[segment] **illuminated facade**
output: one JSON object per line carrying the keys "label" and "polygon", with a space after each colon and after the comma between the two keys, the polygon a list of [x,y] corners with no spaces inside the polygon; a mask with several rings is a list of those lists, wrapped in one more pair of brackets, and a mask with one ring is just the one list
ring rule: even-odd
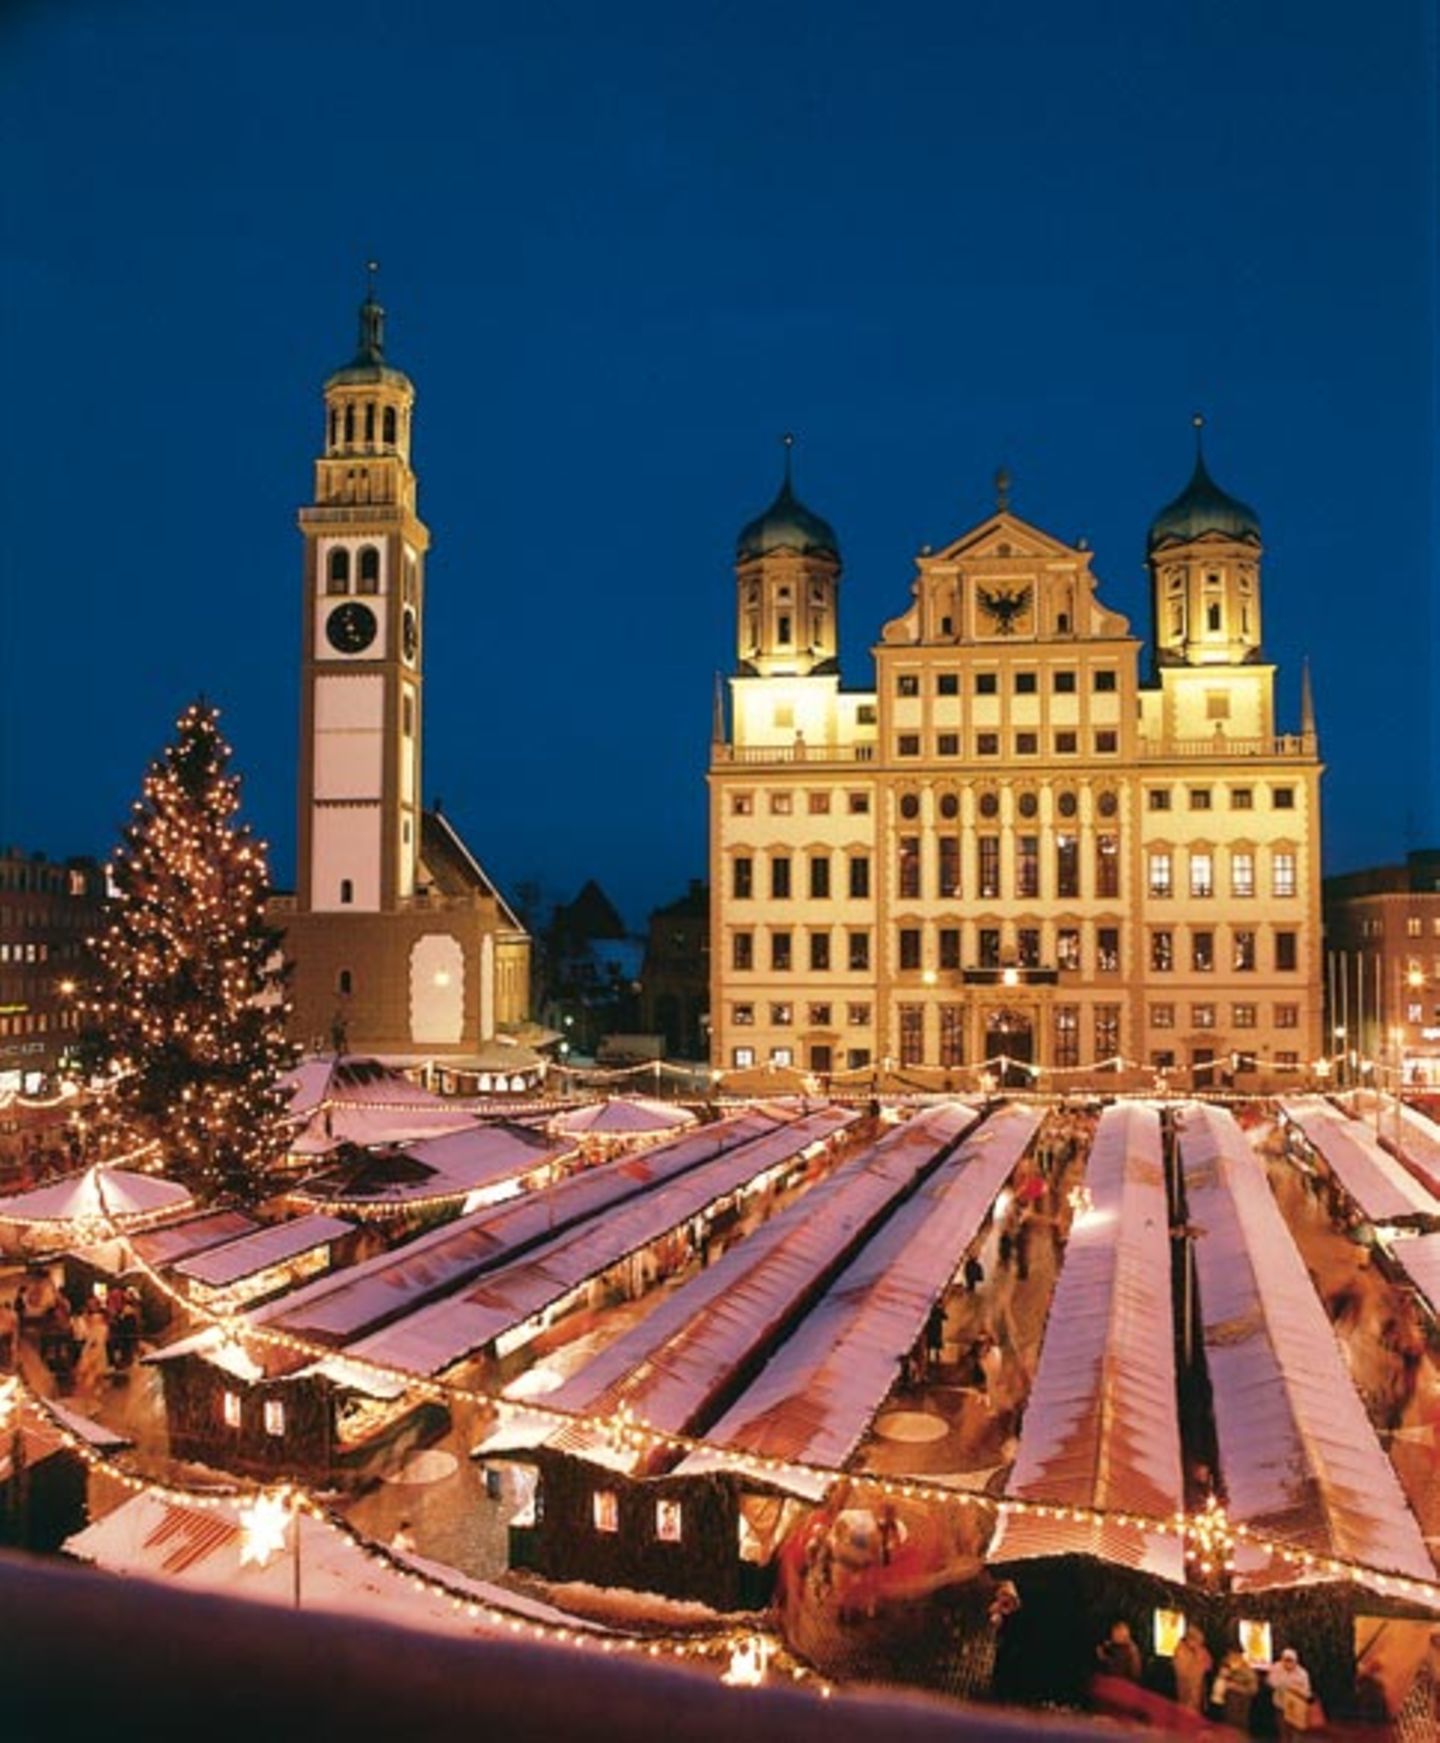
{"label": "illuminated facade", "polygon": [[1307,685],[1299,732],[1276,731],[1273,668],[1261,655],[1261,540],[1255,515],[1215,486],[1198,451],[1193,478],[1150,528],[1148,551],[1155,614],[1153,673],[1141,682],[1141,641],[1098,599],[1089,549],[1064,543],[1013,514],[1002,475],[996,513],[939,550],[919,556],[911,607],[882,628],[874,691],[843,690],[837,661],[840,554],[832,528],[795,498],[788,469],[776,502],[741,533],[737,551],[737,671],[729,682],[729,730],[718,702],[711,761],[712,1065],[726,1070],[773,1063],[840,1078],[888,1069],[948,1073],[1004,1059],[1062,1075],[1118,1060],[1203,1087],[1233,1073],[1270,1075],[1309,1068],[1321,1052],[1320,763]]}
{"label": "illuminated facade", "polygon": [[325,447],[316,464],[315,501],[298,515],[305,545],[297,889],[271,906],[294,962],[294,1034],[304,1044],[343,1042],[350,1050],[464,1059],[497,1030],[524,1020],[528,999],[529,937],[447,818],[422,806],[421,770],[426,528],[419,518],[411,446],[414,387],[406,375],[383,360],[383,312],[371,293],[361,307],[358,354],[325,383]]}

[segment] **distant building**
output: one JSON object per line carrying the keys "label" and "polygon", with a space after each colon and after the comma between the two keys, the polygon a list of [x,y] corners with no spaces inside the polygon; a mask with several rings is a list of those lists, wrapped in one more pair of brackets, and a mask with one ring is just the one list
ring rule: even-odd
{"label": "distant building", "polygon": [[42,853],[28,854],[9,848],[0,852],[0,1091],[33,1091],[58,1070],[76,1035],[76,1016],[69,988],[79,970],[86,941],[98,927],[105,889],[104,869],[92,858],[73,858],[53,863]]}
{"label": "distant building", "polygon": [[628,933],[621,915],[596,880],[588,879],[571,902],[557,904],[541,941],[541,987],[536,1001],[541,1021],[563,1036],[567,1050],[594,1055],[605,1035],[631,1034],[639,1028],[639,980],[644,945]]}
{"label": "distant building", "polygon": [[710,768],[712,1064],[729,1070],[767,1063],[859,1077],[880,1067],[943,1072],[1004,1060],[1041,1068],[1046,1088],[1118,1060],[1202,1088],[1231,1073],[1281,1076],[1311,1067],[1321,1047],[1320,774],[1307,682],[1298,731],[1280,731],[1274,716],[1274,669],[1261,652],[1261,536],[1255,514],[1215,485],[1198,450],[1191,480],[1148,530],[1154,637],[1153,675],[1141,681],[1141,640],[1098,597],[1089,548],[1065,543],[1014,514],[1002,474],[994,514],[918,561],[909,606],[880,631],[874,690],[842,689],[838,660],[839,545],[831,526],[797,500],[788,469],[776,501],[740,533],[736,556],[737,664],[729,683],[730,729],[718,708]]}
{"label": "distant building", "polygon": [[1440,1085],[1440,848],[1412,851],[1404,863],[1333,876],[1324,881],[1324,913],[1327,954],[1328,1051],[1346,1073],[1353,1073],[1362,1060],[1379,1062],[1389,1083]]}
{"label": "distant building", "polygon": [[693,879],[685,896],[651,912],[641,978],[641,1027],[664,1038],[667,1057],[700,1061],[708,1057],[709,961],[709,890],[702,879]]}
{"label": "distant building", "polygon": [[325,382],[325,448],[316,464],[315,501],[299,513],[305,548],[302,624],[302,696],[297,887],[293,895],[274,899],[271,910],[295,965],[293,1033],[300,1043],[461,1063],[478,1058],[484,1041],[527,1017],[529,936],[448,818],[421,805],[422,686],[426,527],[418,518],[411,446],[414,387],[407,376],[383,360],[383,312],[371,293],[361,307],[359,348],[353,361]]}

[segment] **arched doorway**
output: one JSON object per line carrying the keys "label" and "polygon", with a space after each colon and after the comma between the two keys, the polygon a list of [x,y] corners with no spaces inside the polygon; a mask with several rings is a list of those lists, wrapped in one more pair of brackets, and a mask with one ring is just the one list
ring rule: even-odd
{"label": "arched doorway", "polygon": [[1024,1068],[1034,1059],[1034,1029],[1029,1012],[1004,1006],[986,1011],[984,1055],[987,1061],[1004,1060],[999,1068],[1002,1087],[1027,1087],[1031,1081],[1030,1072]]}

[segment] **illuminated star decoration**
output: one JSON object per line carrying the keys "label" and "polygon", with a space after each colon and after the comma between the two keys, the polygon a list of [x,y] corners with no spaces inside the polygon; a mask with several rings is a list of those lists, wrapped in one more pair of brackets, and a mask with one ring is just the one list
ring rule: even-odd
{"label": "illuminated star decoration", "polygon": [[286,1491],[258,1495],[251,1504],[240,1511],[239,1517],[243,1532],[239,1560],[242,1567],[251,1561],[263,1569],[273,1556],[284,1551],[291,1514]]}

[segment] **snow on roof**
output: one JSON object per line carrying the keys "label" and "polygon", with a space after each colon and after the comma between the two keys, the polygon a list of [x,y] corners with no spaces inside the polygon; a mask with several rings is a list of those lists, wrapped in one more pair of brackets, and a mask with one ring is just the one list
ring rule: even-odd
{"label": "snow on roof", "polygon": [[773,1119],[743,1116],[715,1123],[635,1157],[604,1164],[538,1192],[477,1211],[365,1263],[307,1285],[254,1312],[253,1319],[293,1333],[338,1342],[348,1341],[463,1285],[524,1249],[776,1127]]}
{"label": "snow on roof", "polygon": [[154,1268],[163,1268],[208,1248],[235,1240],[260,1228],[258,1220],[240,1211],[226,1210],[203,1214],[161,1228],[134,1234],[127,1238],[136,1256],[144,1263]]}
{"label": "snow on roof", "polygon": [[342,1163],[302,1182],[292,1194],[334,1206],[354,1205],[357,1209],[378,1204],[402,1204],[417,1199],[455,1198],[527,1175],[564,1153],[564,1149],[530,1127],[506,1121],[479,1124],[471,1120],[466,1127],[405,1143],[392,1172],[387,1173],[385,1156],[362,1158],[358,1171]]}
{"label": "snow on roof", "polygon": [[1433,1193],[1440,1195],[1440,1125],[1418,1110],[1387,1095],[1380,1118],[1380,1139],[1395,1150]]}
{"label": "snow on roof", "polygon": [[[1183,1509],[1184,1493],[1172,1323],[1169,1223],[1159,1116],[1150,1106],[1114,1105],[1102,1112],[1085,1172],[1092,1203],[1072,1223],[1006,1493],[1026,1500],[1108,1511],[1132,1511],[1166,1519]],[[1059,1554],[1089,1554],[1179,1581],[1184,1579],[1183,1545],[1177,1537],[1108,1524],[1095,1526],[1011,1516],[1004,1518],[989,1554],[996,1561]]]}
{"label": "snow on roof", "polygon": [[175,1266],[176,1273],[213,1288],[224,1287],[351,1233],[356,1225],[331,1216],[309,1215],[252,1232],[178,1262]]}
{"label": "snow on roof", "polygon": [[[622,1407],[651,1427],[670,1433],[693,1431],[708,1402],[744,1364],[764,1353],[814,1288],[816,1279],[860,1245],[926,1167],[976,1120],[970,1109],[952,1107],[917,1116],[847,1162],[731,1249],[573,1375],[547,1402],[572,1412],[610,1415]],[[554,1446],[583,1456],[606,1455],[610,1443],[583,1429],[566,1427],[555,1435]],[[644,1460],[644,1450],[628,1449],[625,1462],[630,1468]]]}
{"label": "snow on roof", "polygon": [[1399,1238],[1389,1243],[1389,1253],[1427,1302],[1432,1314],[1440,1315],[1440,1232]]}
{"label": "snow on roof", "polygon": [[[1190,1222],[1201,1231],[1193,1243],[1204,1341],[1212,1389],[1220,1471],[1231,1520],[1308,1550],[1431,1581],[1436,1571],[1393,1469],[1379,1442],[1341,1356],[1336,1336],[1268,1185],[1264,1170],[1232,1116],[1217,1107],[1186,1104],[1180,1142]],[[1284,1572],[1241,1560],[1237,1585],[1273,1584]]]}
{"label": "snow on roof", "polygon": [[554,1118],[549,1127],[552,1132],[569,1136],[592,1135],[636,1135],[689,1126],[696,1123],[696,1116],[688,1110],[675,1104],[640,1098],[614,1097],[567,1110]]}
{"label": "snow on roof", "polygon": [[[837,1469],[848,1461],[900,1374],[905,1357],[923,1333],[926,1320],[1039,1127],[1041,1114],[1013,1105],[997,1111],[978,1132],[974,1130],[874,1236],[731,1407],[706,1433],[707,1449],[689,1454],[676,1471],[687,1475],[715,1469],[749,1469],[764,1482],[814,1496],[816,1480],[812,1472],[774,1472],[747,1465],[745,1454]],[[949,1103],[919,1115],[896,1135],[932,1153],[973,1128],[976,1114],[964,1104]]]}
{"label": "snow on roof", "polygon": [[[631,1198],[454,1293],[384,1327],[346,1349],[353,1356],[417,1374],[438,1373],[530,1319],[580,1286],[817,1142],[822,1142],[858,1117],[849,1109],[829,1108],[762,1135]],[[652,1151],[620,1167],[652,1159],[660,1152]]]}
{"label": "snow on roof", "polygon": [[1321,1096],[1284,1097],[1279,1104],[1285,1117],[1318,1152],[1365,1217],[1373,1223],[1390,1223],[1421,1218],[1440,1220],[1440,1203],[1407,1169],[1381,1146],[1370,1126],[1341,1112]]}
{"label": "snow on roof", "polygon": [[306,1059],[281,1080],[281,1088],[290,1095],[290,1117],[297,1127],[288,1147],[295,1155],[322,1155],[345,1142],[366,1146],[399,1142],[474,1125],[476,1118],[473,1109],[430,1091],[378,1059],[352,1057]]}
{"label": "snow on roof", "polygon": [[393,1108],[443,1108],[450,1105],[444,1097],[418,1084],[386,1063],[371,1057],[333,1056],[308,1057],[280,1079],[280,1089],[289,1096],[291,1116],[309,1115],[327,1101],[356,1108],[367,1105]]}
{"label": "snow on roof", "polygon": [[76,1175],[0,1200],[0,1222],[26,1223],[92,1220],[109,1216],[122,1223],[129,1218],[146,1218],[193,1204],[189,1189],[165,1178],[97,1164]]}

